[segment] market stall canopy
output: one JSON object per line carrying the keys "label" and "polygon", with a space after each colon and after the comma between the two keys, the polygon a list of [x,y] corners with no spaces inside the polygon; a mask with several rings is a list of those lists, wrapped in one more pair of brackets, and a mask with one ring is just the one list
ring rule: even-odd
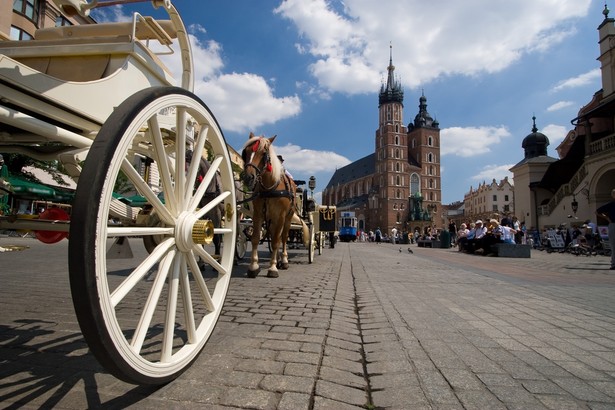
{"label": "market stall canopy", "polygon": [[53,188],[18,177],[10,176],[7,179],[11,186],[13,196],[25,199],[52,199],[57,195]]}

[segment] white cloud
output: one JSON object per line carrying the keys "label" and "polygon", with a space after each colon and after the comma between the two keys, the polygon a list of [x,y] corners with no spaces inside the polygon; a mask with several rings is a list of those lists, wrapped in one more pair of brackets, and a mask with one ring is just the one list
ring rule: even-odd
{"label": "white cloud", "polygon": [[498,165],[491,164],[489,165],[485,165],[479,173],[470,178],[475,181],[491,183],[494,178],[498,183],[507,176],[512,185],[513,179],[513,174],[508,170],[514,166],[514,164],[510,164]]}
{"label": "white cloud", "polygon": [[562,81],[553,87],[552,92],[560,91],[564,89],[575,88],[587,85],[600,80],[601,76],[601,70],[597,68],[576,77],[570,78]]}
{"label": "white cloud", "polygon": [[567,134],[569,130],[565,127],[560,125],[550,124],[542,128],[541,132],[546,135],[549,141],[551,147],[557,147],[563,140]]}
{"label": "white cloud", "polygon": [[[253,73],[224,73],[224,64],[221,45],[213,40],[202,42],[193,34],[189,34],[194,65],[193,69],[194,85],[194,91],[209,107],[222,127],[224,131],[246,132],[257,127],[295,116],[301,112],[301,100],[297,95],[280,97],[274,96],[274,90],[263,77]],[[179,43],[175,42],[172,47],[174,51],[174,55],[160,55],[160,58],[169,69],[179,86],[183,70],[179,50]],[[104,22],[130,21],[131,17],[123,13],[123,8],[119,6],[114,6],[104,11],[98,11],[96,18]],[[205,28],[198,24],[190,25],[190,33],[202,34],[206,32]],[[151,48],[157,51],[163,50],[160,46],[156,47],[152,41]],[[270,81],[275,82],[275,78]]]}
{"label": "white cloud", "polygon": [[511,136],[510,132],[503,126],[497,127],[486,126],[482,127],[465,127],[467,128],[457,127],[445,128],[441,130],[441,155],[454,154],[461,157],[469,157],[479,155],[483,155],[491,152],[491,147],[496,145],[506,138]]}
{"label": "white cloud", "polygon": [[284,165],[288,168],[290,172],[295,173],[307,174],[331,172],[331,173],[337,169],[349,164],[351,161],[345,157],[331,151],[319,151],[303,148],[297,145],[292,144],[276,147],[276,152],[284,157]]}
{"label": "white cloud", "polygon": [[[273,11],[291,21],[296,27],[303,41],[296,48],[312,55],[315,59],[309,70],[316,78],[320,87],[330,91],[352,94],[377,91],[383,64],[388,61],[389,43],[393,43],[396,72],[405,74],[403,81],[406,86],[417,87],[444,75],[458,74],[471,76],[485,72],[492,73],[504,69],[527,53],[542,52],[576,32],[570,20],[586,15],[591,0],[561,0],[554,6],[553,0],[520,0],[513,2],[494,2],[483,0],[425,2],[420,0],[373,2],[362,0],[345,0],[343,12],[333,8],[338,4],[324,0],[285,0]],[[391,16],[395,16],[396,24],[391,24]]]}
{"label": "white cloud", "polygon": [[560,101],[554,104],[553,104],[546,109],[547,112],[552,112],[560,110],[574,105],[575,104],[571,101]]}

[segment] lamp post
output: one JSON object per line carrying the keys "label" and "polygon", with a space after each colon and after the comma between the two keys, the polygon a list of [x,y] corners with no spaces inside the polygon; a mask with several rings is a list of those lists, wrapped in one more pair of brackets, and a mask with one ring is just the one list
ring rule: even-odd
{"label": "lamp post", "polygon": [[314,198],[313,192],[316,186],[316,180],[315,176],[310,176],[308,183],[308,186],[310,190],[312,199]]}

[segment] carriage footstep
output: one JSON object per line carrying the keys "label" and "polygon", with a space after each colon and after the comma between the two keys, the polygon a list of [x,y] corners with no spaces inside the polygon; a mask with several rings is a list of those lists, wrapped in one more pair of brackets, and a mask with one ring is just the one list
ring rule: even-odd
{"label": "carriage footstep", "polygon": [[268,271],[267,276],[268,277],[273,278],[277,278],[279,277],[279,273],[276,271]]}
{"label": "carriage footstep", "polygon": [[260,270],[260,268],[258,269],[253,271],[249,270],[248,269],[247,274],[248,278],[254,278],[259,274]]}

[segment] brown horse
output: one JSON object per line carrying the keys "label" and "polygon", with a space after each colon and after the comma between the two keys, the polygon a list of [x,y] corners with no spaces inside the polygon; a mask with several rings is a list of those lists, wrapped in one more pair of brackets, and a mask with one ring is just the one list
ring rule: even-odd
{"label": "brown horse", "polygon": [[[296,212],[295,201],[296,186],[293,180],[285,174],[284,169],[273,148],[273,143],[276,136],[270,138],[258,137],[250,132],[249,140],[244,144],[242,155],[244,162],[243,180],[249,190],[253,192],[253,226],[256,233],[265,222],[271,241],[271,258],[267,277],[278,277],[278,248],[282,247],[279,269],[288,269],[287,241],[292,219]],[[252,235],[251,239],[252,245],[251,262],[247,273],[248,277],[255,277],[260,271],[258,260],[258,253],[259,235]],[[295,216],[295,220],[301,221],[304,243],[309,242],[309,230],[306,224],[299,218]]]}

